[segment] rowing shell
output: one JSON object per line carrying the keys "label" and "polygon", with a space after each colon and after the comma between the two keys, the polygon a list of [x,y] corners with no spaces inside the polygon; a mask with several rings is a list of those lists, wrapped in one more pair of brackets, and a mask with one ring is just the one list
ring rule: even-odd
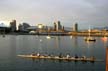
{"label": "rowing shell", "polygon": [[104,60],[100,60],[89,58],[85,58],[85,59],[80,57],[78,58],[72,57],[66,58],[68,57],[64,57],[52,56],[54,57],[50,56],[38,56],[34,55],[36,56],[30,55],[18,55],[19,57],[28,58],[41,59],[46,59],[59,60],[63,60],[76,61],[84,61],[97,62],[102,62]]}

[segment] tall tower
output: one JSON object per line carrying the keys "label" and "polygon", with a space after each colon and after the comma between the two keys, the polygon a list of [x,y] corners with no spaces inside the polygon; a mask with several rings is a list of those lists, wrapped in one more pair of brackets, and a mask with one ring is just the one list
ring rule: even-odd
{"label": "tall tower", "polygon": [[54,31],[56,31],[57,26],[55,22],[54,23]]}
{"label": "tall tower", "polygon": [[74,29],[72,30],[77,32],[78,30],[78,25],[79,24],[75,23],[73,28]]}
{"label": "tall tower", "polygon": [[15,32],[16,30],[16,20],[12,20],[12,22],[10,22],[10,27],[12,32]]}
{"label": "tall tower", "polygon": [[57,30],[56,28],[57,31],[62,29],[62,26],[59,20],[56,24],[57,26]]}

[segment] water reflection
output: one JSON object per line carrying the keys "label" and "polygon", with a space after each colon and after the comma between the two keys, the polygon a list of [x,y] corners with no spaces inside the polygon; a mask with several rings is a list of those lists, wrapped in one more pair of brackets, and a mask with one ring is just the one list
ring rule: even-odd
{"label": "water reflection", "polygon": [[104,42],[107,42],[108,38],[107,37],[103,37],[100,39]]}
{"label": "water reflection", "polygon": [[107,43],[108,45],[108,37],[101,37],[101,39],[105,48],[108,46]]}
{"label": "water reflection", "polygon": [[17,47],[16,36],[10,36],[10,37],[9,41],[10,39],[9,43],[10,41],[10,47],[9,45],[10,49],[10,54],[12,57],[16,57],[16,49]]}
{"label": "water reflection", "polygon": [[73,46],[77,48],[78,46],[78,41],[77,36],[76,36],[72,37],[72,39],[73,42],[71,42],[75,45]]}
{"label": "water reflection", "polygon": [[54,47],[59,48],[60,48],[60,36],[56,36],[55,39],[55,41],[56,45],[55,43],[56,46]]}
{"label": "water reflection", "polygon": [[9,41],[10,45],[8,45],[10,48],[10,54],[9,52],[10,59],[9,57],[10,63],[10,68],[15,69],[16,69],[16,49],[17,47],[16,36],[7,36],[9,37]]}
{"label": "water reflection", "polygon": [[86,42],[87,51],[86,49],[87,56],[90,56],[88,57],[93,56],[94,56],[94,50],[96,46],[96,44],[95,46],[96,42],[93,42],[90,41]]}
{"label": "water reflection", "polygon": [[44,41],[42,37],[41,39],[41,36],[38,36],[38,43],[37,41],[38,44],[37,49],[38,47],[37,52],[39,53],[43,53],[43,48],[45,47],[42,46]]}
{"label": "water reflection", "polygon": [[86,44],[87,44],[87,48],[88,48],[92,47],[90,46],[95,47],[95,42],[87,41]]}
{"label": "water reflection", "polygon": [[73,49],[74,55],[73,53],[74,57],[76,55],[80,56],[78,54],[79,50],[77,49],[79,49],[78,42],[77,40],[79,39],[75,36],[73,36],[71,40],[73,41],[71,42],[73,47]]}
{"label": "water reflection", "polygon": [[[100,38],[96,40],[98,41],[94,43],[88,42],[90,43],[85,42],[82,37],[72,37],[72,39],[66,36],[63,37],[59,36],[55,36],[49,40],[45,39],[47,38],[43,36],[37,36],[39,37],[29,35],[29,36],[24,35],[20,35],[18,36],[6,36],[5,38],[1,37],[0,38],[1,39],[0,42],[1,43],[0,50],[0,71],[17,71],[19,70],[24,71],[44,71],[44,70],[48,71],[52,70],[50,71],[104,71],[105,69],[105,63],[103,62],[96,62],[93,64],[89,62],[83,62],[77,61],[79,62],[70,61],[72,62],[68,61],[50,60],[45,60],[35,59],[33,62],[32,59],[28,59],[24,58],[16,57],[17,54],[29,54],[33,52],[38,52],[44,54],[48,54],[57,55],[61,53],[64,55],[62,56],[66,56],[66,54],[69,53],[72,55],[70,56],[75,56],[76,53],[80,58],[80,56],[85,55],[86,57],[95,56],[96,58],[103,59],[105,58],[105,48],[103,48],[104,44],[103,46],[103,43],[107,44],[105,46],[107,46],[108,42],[103,42]],[[16,67],[18,70],[14,70]],[[41,40],[43,41],[40,41]]]}

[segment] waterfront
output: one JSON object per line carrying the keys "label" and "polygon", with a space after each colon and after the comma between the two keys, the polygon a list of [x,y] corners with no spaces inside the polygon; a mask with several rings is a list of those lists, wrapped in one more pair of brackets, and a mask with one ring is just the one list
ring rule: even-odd
{"label": "waterfront", "polygon": [[66,54],[70,54],[71,56],[75,56],[76,53],[78,56],[82,56],[84,55],[88,57],[93,56],[94,56],[98,59],[102,59],[105,60],[105,55],[106,47],[108,43],[108,41],[103,41],[101,37],[96,37],[96,42],[86,42],[84,41],[84,37],[71,37],[71,38],[68,36],[52,36],[52,38],[50,39],[46,39],[46,36],[27,35],[6,35],[6,36],[4,39],[1,35],[0,38],[0,71],[46,71],[66,71],[105,71],[105,62],[96,62],[92,63],[88,62],[79,62],[81,61],[76,62],[72,61],[70,62],[66,61],[50,60],[44,60],[35,59],[35,60],[23,58],[17,57],[18,54],[30,54],[34,52],[38,52],[42,54],[46,54],[60,55],[58,54],[62,53],[62,55],[66,56]]}

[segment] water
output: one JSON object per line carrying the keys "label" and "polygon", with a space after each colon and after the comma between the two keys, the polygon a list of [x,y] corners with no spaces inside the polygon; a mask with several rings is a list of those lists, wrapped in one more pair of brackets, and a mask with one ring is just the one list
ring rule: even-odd
{"label": "water", "polygon": [[38,52],[42,54],[48,54],[59,55],[61,52],[64,56],[68,53],[72,56],[74,56],[76,53],[79,57],[80,56],[84,55],[88,57],[93,56],[94,56],[98,59],[102,59],[105,60],[105,52],[108,42],[108,41],[104,41],[100,38],[102,37],[96,37],[97,41],[95,43],[91,42],[88,43],[84,41],[83,37],[75,37],[71,38],[68,36],[55,36],[50,39],[46,39],[46,37],[44,36],[25,35],[20,35],[16,36],[12,35],[6,35],[6,36],[4,39],[1,35],[0,38],[0,71],[105,71],[105,62],[97,62],[93,63],[89,62],[83,62],[77,61],[79,62],[69,61],[71,62],[67,61],[51,60],[47,60],[41,59],[43,60],[35,59],[35,60],[23,58],[17,57],[18,54],[30,54],[34,52]]}

